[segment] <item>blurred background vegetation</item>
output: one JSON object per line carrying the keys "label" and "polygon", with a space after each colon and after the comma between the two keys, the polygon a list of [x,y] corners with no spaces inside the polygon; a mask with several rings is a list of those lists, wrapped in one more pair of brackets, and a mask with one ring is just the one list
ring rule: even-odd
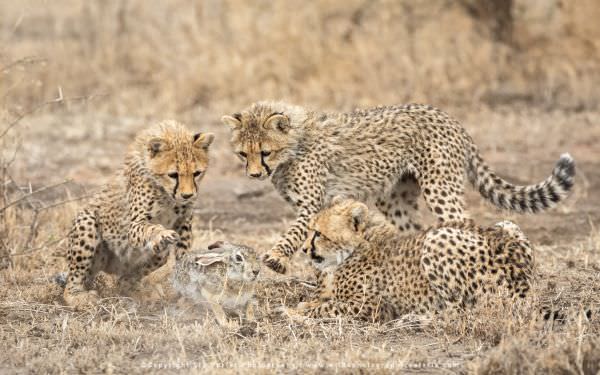
{"label": "blurred background vegetation", "polygon": [[597,108],[600,97],[600,7],[597,0],[327,0],[305,1],[236,0],[162,1],[125,0],[95,1],[36,1],[0,1],[0,99],[5,110],[20,111],[57,97],[59,91],[66,97],[94,97],[94,110],[115,114],[164,116],[207,111],[213,120],[222,112],[230,112],[259,99],[283,99],[320,108],[345,109],[365,105],[425,102],[438,106],[527,105],[575,110]]}

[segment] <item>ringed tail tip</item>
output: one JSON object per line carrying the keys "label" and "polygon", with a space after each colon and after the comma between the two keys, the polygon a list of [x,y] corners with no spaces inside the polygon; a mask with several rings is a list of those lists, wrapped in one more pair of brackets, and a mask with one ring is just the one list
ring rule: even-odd
{"label": "ringed tail tip", "polygon": [[575,162],[571,155],[568,153],[562,153],[556,166],[558,171],[563,171],[567,176],[572,177],[575,175]]}

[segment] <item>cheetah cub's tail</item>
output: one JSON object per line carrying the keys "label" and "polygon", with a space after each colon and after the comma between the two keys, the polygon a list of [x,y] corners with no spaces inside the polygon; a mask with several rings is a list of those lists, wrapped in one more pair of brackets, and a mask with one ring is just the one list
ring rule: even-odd
{"label": "cheetah cub's tail", "polygon": [[470,181],[482,196],[500,208],[520,213],[537,213],[553,207],[566,198],[573,186],[573,181],[575,174],[575,163],[572,157],[567,153],[561,155],[550,176],[540,183],[534,185],[520,186],[509,183],[495,174],[482,159],[475,145],[471,143],[467,157],[467,174]]}

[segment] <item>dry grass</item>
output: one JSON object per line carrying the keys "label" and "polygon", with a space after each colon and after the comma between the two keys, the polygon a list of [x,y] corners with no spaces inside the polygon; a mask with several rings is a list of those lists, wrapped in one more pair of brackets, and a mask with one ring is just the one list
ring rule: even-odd
{"label": "dry grass", "polygon": [[557,373],[572,374],[597,374],[600,370],[599,363],[600,343],[597,335],[593,336],[589,335],[584,337],[577,335],[555,335],[544,337],[544,345],[541,347],[530,342],[526,339],[514,339],[503,342],[483,360],[477,362],[474,366],[475,371],[481,374],[534,373],[553,374]]}
{"label": "dry grass", "polygon": [[[509,12],[502,1],[261,1],[219,0],[158,2],[118,1],[28,2],[0,2],[0,268],[0,372],[144,372],[166,366],[173,373],[180,367],[239,372],[285,370],[292,372],[414,370],[441,373],[537,373],[596,374],[599,367],[600,291],[600,126],[600,62],[600,10],[593,0],[532,2],[515,0]],[[498,212],[470,191],[467,204],[475,219],[485,224],[508,218],[520,224],[536,246],[539,279],[530,300],[517,304],[494,299],[457,317],[443,315],[422,326],[409,321],[370,324],[345,321],[293,323],[275,313],[278,304],[295,304],[308,290],[265,270],[260,291],[262,320],[233,329],[220,328],[204,312],[178,302],[168,285],[169,265],[153,276],[142,292],[124,296],[108,275],[96,281],[104,299],[99,307],[79,313],[62,306],[61,290],[52,277],[66,268],[64,235],[83,198],[103,183],[121,161],[127,142],[151,121],[171,116],[218,135],[212,151],[214,158],[195,211],[195,247],[225,238],[266,250],[276,242],[281,231],[293,220],[293,213],[268,185],[247,181],[227,145],[227,130],[216,122],[220,115],[262,98],[282,98],[319,107],[344,109],[357,105],[424,101],[443,107],[464,123],[488,160],[499,172],[525,184],[543,178],[561,152],[570,151],[579,165],[574,196],[551,213],[534,216],[516,216]],[[560,312],[568,318],[562,323],[539,321],[541,307]],[[300,256],[294,276],[310,279]],[[590,320],[580,313],[589,306],[596,310]]]}

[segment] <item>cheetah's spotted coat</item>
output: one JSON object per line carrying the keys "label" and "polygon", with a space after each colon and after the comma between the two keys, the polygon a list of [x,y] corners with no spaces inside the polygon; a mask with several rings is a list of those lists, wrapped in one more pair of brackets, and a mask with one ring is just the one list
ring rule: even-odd
{"label": "cheetah's spotted coat", "polygon": [[300,246],[306,237],[308,221],[337,194],[357,199],[377,208],[400,229],[407,232],[421,229],[415,217],[417,210],[417,198],[422,194],[428,207],[442,223],[467,219],[464,206],[464,185],[465,175],[482,196],[499,207],[516,212],[539,212],[554,206],[564,198],[572,187],[575,170],[574,163],[568,154],[562,155],[550,177],[535,185],[516,186],[498,177],[484,162],[471,138],[460,124],[445,113],[429,106],[415,104],[374,108],[346,113],[322,113],[279,102],[260,102],[232,116],[223,116],[222,121],[232,127],[232,147],[245,163],[248,176],[263,179],[270,177],[277,190],[297,210],[297,218],[280,240],[264,259],[267,265],[278,272],[285,272],[289,258]]}
{"label": "cheetah's spotted coat", "polygon": [[404,235],[378,213],[369,213],[366,205],[352,200],[336,200],[333,205],[320,212],[310,223],[310,233],[303,247],[317,265],[323,264],[317,296],[313,301],[301,303],[296,312],[312,318],[322,318],[343,316],[366,320],[391,320],[410,313],[423,314],[450,307],[461,307],[475,303],[480,296],[506,289],[511,296],[525,297],[531,286],[534,269],[533,251],[529,242],[518,226],[510,222],[503,222],[488,228],[479,227],[469,221],[439,224],[435,227],[410,235]]}

